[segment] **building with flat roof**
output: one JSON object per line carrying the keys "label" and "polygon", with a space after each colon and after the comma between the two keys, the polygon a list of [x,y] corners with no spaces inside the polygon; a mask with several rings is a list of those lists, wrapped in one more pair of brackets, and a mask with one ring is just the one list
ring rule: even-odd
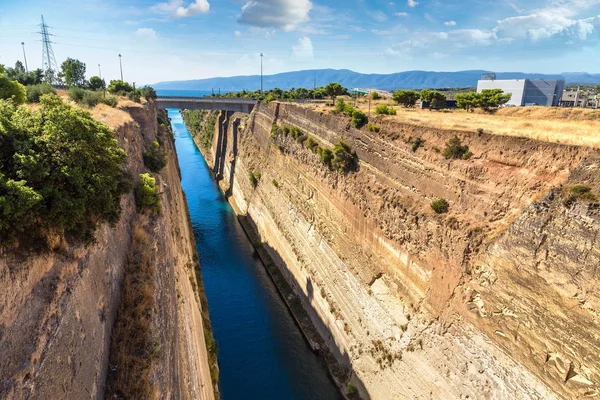
{"label": "building with flat roof", "polygon": [[512,93],[511,99],[506,105],[519,106],[527,106],[531,105],[548,106],[558,106],[560,99],[561,99],[565,84],[565,80],[519,79],[506,80],[486,79],[478,80],[477,91],[479,93],[485,89],[501,89],[506,93]]}

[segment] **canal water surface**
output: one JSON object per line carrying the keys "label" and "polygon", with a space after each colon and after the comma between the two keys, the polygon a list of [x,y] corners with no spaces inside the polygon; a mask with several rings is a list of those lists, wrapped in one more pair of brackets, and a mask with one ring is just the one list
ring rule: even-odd
{"label": "canal water surface", "polygon": [[316,399],[340,399],[338,392],[328,377],[324,363],[310,350],[239,224],[232,209],[213,180],[208,167],[185,126],[178,110],[170,109],[169,113],[176,139],[176,145],[182,177],[182,186],[186,195],[198,250],[214,334],[217,343],[220,372],[220,389],[223,400],[247,399],[251,400]]}

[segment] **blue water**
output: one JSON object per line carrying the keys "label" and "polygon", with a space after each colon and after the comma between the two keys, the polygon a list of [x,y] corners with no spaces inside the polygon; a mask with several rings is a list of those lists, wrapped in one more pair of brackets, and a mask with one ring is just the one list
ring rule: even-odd
{"label": "blue water", "polygon": [[176,145],[182,177],[182,185],[186,195],[197,245],[215,339],[218,344],[218,354],[220,370],[220,389],[224,400],[248,399],[252,400],[313,399],[340,399],[338,392],[328,377],[324,363],[311,352],[238,222],[232,209],[211,177],[208,167],[185,126],[178,110],[168,110],[176,138]]}

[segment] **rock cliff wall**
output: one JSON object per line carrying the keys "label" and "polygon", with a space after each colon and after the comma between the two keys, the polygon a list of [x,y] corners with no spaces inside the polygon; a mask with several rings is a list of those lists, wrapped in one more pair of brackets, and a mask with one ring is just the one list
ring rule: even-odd
{"label": "rock cliff wall", "polygon": [[[479,398],[542,399],[598,396],[600,347],[598,309],[598,207],[586,201],[567,201],[569,186],[587,184],[597,196],[600,153],[592,149],[477,133],[453,132],[375,118],[369,121],[382,129],[379,133],[353,129],[348,118],[322,115],[292,104],[260,104],[250,116],[221,114],[211,150],[206,157],[237,210],[251,217],[269,251],[301,298],[329,347],[354,370],[353,378],[363,397],[377,399],[420,398]],[[342,137],[356,152],[359,162],[358,171],[343,175],[322,165],[317,154],[290,136],[272,133],[272,125],[297,127],[321,146],[330,148]],[[447,141],[456,134],[474,152],[470,160],[446,160],[441,153]],[[438,197],[449,200],[450,213],[436,216],[429,203]],[[413,138],[421,138],[425,144],[412,152]],[[261,176],[256,188],[250,183],[249,174]]]}
{"label": "rock cliff wall", "polygon": [[[127,266],[133,230],[140,217],[136,212],[134,199],[132,195],[123,196],[121,220],[114,226],[103,225],[97,230],[94,243],[87,247],[58,238],[53,249],[42,252],[5,252],[0,255],[0,361],[0,397],[10,399],[86,398],[97,399],[104,398],[112,330],[121,298],[121,286]],[[93,112],[97,119],[112,124],[119,143],[127,152],[127,167],[134,176],[145,171],[142,158],[146,146],[161,136],[167,152],[168,165],[156,176],[160,189],[162,214],[154,219],[152,237],[152,258],[155,278],[154,307],[152,311],[152,331],[160,345],[156,359],[152,363],[152,378],[156,385],[155,394],[157,398],[178,398],[213,399],[213,392],[204,339],[200,300],[194,270],[197,264],[194,244],[179,176],[177,160],[172,137],[165,125],[159,126],[155,104],[136,105],[132,103],[119,114],[120,121],[115,123],[115,111],[104,113],[100,109]],[[168,123],[165,115],[160,114],[163,123]]]}

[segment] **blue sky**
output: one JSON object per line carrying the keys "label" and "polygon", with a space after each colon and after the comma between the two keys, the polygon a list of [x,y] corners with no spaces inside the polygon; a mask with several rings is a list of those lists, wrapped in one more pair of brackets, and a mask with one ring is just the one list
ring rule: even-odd
{"label": "blue sky", "polygon": [[89,75],[97,74],[100,63],[103,77],[113,79],[119,76],[118,53],[123,54],[124,79],[140,83],[224,76],[258,74],[260,70],[260,52],[264,53],[264,74],[312,68],[345,68],[366,73],[386,73],[417,69],[443,71],[474,69],[551,73],[571,71],[599,72],[598,59],[600,52],[600,0],[512,0],[506,1],[474,0],[450,1],[426,0],[167,0],[163,2],[152,0],[80,0],[0,0],[0,63],[12,65],[16,59],[23,59],[20,42],[25,41],[29,68],[41,67],[41,45],[38,25],[42,13],[54,36],[54,50],[58,64],[68,57],[77,58],[87,63]]}

